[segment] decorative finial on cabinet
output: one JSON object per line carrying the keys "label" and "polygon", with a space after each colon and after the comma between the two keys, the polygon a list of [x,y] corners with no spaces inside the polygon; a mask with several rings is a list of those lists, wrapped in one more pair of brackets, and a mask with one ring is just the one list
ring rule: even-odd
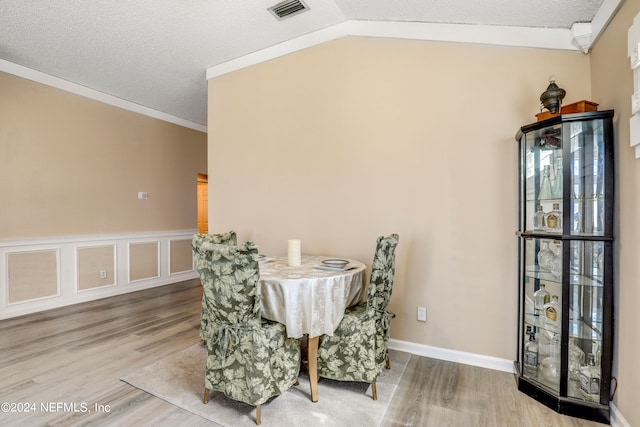
{"label": "decorative finial on cabinet", "polygon": [[560,111],[562,101],[566,94],[565,90],[557,86],[555,82],[555,76],[551,75],[549,78],[549,84],[545,92],[540,95],[540,100],[542,104],[541,110],[545,108],[554,114]]}

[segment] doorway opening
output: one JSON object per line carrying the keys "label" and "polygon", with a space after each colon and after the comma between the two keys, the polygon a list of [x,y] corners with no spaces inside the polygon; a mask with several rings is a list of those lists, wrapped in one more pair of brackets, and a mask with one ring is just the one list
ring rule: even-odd
{"label": "doorway opening", "polygon": [[204,234],[208,234],[208,175],[204,174],[198,173],[197,180],[197,220],[198,232]]}

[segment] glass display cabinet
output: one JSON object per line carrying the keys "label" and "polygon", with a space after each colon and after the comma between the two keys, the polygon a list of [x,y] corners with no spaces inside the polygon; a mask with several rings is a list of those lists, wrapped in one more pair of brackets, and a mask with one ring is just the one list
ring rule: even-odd
{"label": "glass display cabinet", "polygon": [[519,283],[519,308],[518,349],[515,369],[519,390],[560,413],[601,422],[609,423],[613,322],[613,259],[613,234],[614,178],[612,110],[563,115],[521,127],[516,136],[519,146]]}

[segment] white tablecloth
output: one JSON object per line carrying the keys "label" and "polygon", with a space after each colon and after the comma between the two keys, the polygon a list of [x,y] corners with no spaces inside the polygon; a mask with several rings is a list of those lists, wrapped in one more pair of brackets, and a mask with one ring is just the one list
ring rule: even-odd
{"label": "white tablecloth", "polygon": [[345,308],[364,300],[364,275],[365,265],[359,261],[349,260],[351,269],[344,271],[329,271],[316,268],[322,265],[321,261],[331,257],[319,256],[303,256],[299,267],[288,267],[286,257],[278,257],[269,262],[260,262],[261,298],[264,318],[285,324],[289,337],[299,338],[306,334],[313,338],[324,334],[332,335],[343,317]]}

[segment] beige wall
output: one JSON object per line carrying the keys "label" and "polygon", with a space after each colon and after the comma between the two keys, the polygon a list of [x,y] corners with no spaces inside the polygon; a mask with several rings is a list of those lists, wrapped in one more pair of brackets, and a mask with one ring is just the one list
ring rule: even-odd
{"label": "beige wall", "polygon": [[[206,134],[130,112],[0,72],[0,201],[0,239],[168,230],[196,229],[197,224],[196,181],[198,172],[206,173]],[[137,191],[148,191],[149,199],[145,201],[137,199]]]}
{"label": "beige wall", "polygon": [[[517,296],[517,145],[513,137],[520,126],[534,121],[539,109],[539,96],[546,88],[548,75],[555,74],[560,85],[567,90],[566,103],[591,98],[588,55],[573,52],[447,43],[354,37],[334,41],[210,80],[209,85],[209,232],[236,230],[240,240],[254,240],[262,252],[273,255],[285,255],[287,238],[301,238],[303,253],[337,255],[361,259],[370,265],[377,235],[399,232],[396,282],[390,307],[397,315],[392,327],[392,338],[421,344],[514,360],[516,348]],[[427,324],[415,321],[417,305],[427,306]]]}
{"label": "beige wall", "polygon": [[640,426],[640,408],[638,404],[638,390],[640,390],[640,369],[638,369],[638,356],[640,352],[640,312],[637,307],[640,302],[638,250],[640,235],[638,198],[640,194],[640,159],[635,159],[635,150],[630,147],[629,134],[629,120],[631,113],[631,96],[634,90],[633,83],[633,75],[627,55],[627,32],[636,14],[640,13],[640,0],[627,0],[593,48],[591,56],[592,87],[594,98],[616,110],[615,122],[616,154],[616,196],[615,287],[616,319],[614,337],[614,375],[620,380],[614,403],[631,426]]}
{"label": "beige wall", "polygon": [[[90,289],[102,286],[110,286],[115,284],[116,274],[115,266],[116,264],[116,247],[113,245],[106,246],[88,247],[78,248],[77,252],[78,288],[80,290]],[[106,274],[101,278],[101,270]]]}
{"label": "beige wall", "polygon": [[170,240],[170,253],[169,270],[171,274],[187,271],[191,271],[194,267],[193,262],[191,240]]}
{"label": "beige wall", "polygon": [[147,279],[157,277],[160,275],[159,255],[159,242],[148,242],[144,243],[129,244],[130,262],[130,275],[129,280],[132,281]]}
{"label": "beige wall", "polygon": [[8,285],[7,287],[8,303],[14,303],[26,300],[51,297],[59,293],[59,279],[58,265],[59,253],[55,250],[44,250],[25,253],[13,253],[7,255],[7,273]]}

